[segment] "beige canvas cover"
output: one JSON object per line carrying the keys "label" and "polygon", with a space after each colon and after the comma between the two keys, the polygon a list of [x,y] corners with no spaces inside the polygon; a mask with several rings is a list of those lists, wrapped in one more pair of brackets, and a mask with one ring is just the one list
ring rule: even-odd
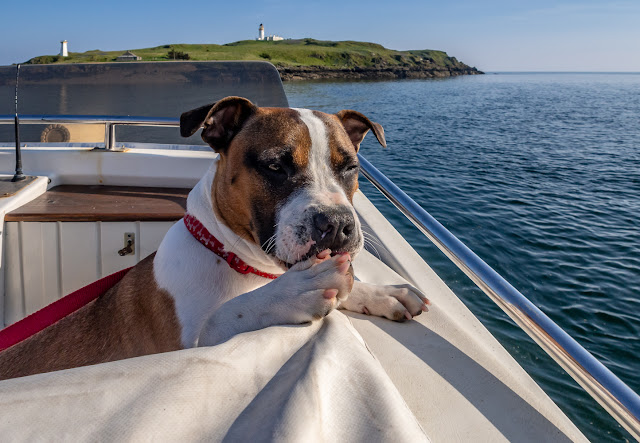
{"label": "beige canvas cover", "polygon": [[225,439],[231,441],[425,441],[426,437],[416,419],[388,377],[344,315],[336,311],[324,320],[301,326],[282,326],[240,335],[217,347],[193,349],[0,382],[0,434],[4,441],[66,440],[71,441],[219,441]]}

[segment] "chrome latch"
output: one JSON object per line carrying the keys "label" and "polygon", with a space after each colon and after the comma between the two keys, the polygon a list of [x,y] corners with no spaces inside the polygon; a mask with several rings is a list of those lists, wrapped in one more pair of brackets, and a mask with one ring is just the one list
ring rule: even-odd
{"label": "chrome latch", "polygon": [[124,236],[124,248],[120,249],[117,253],[121,256],[124,256],[129,254],[133,254],[135,251],[135,234],[133,233],[125,233]]}

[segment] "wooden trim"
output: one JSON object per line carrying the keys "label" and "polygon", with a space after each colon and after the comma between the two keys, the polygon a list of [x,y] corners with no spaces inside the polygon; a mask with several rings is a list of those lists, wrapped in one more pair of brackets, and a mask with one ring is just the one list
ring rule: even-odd
{"label": "wooden trim", "polygon": [[186,207],[186,200],[190,189],[180,188],[161,188],[93,185],[89,186],[75,185],[61,185],[55,187],[28,203],[6,214],[5,221],[12,222],[18,221],[41,222],[68,221],[82,222],[89,221],[176,221],[183,217]]}

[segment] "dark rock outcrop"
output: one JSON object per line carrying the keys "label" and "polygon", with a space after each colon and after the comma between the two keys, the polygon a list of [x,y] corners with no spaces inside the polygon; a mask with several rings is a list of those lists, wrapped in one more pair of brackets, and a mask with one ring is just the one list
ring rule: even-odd
{"label": "dark rock outcrop", "polygon": [[442,78],[463,75],[476,75],[484,73],[475,68],[464,65],[462,66],[443,67],[439,66],[381,66],[365,67],[343,68],[334,68],[319,66],[309,66],[277,67],[283,81],[330,79],[411,79]]}

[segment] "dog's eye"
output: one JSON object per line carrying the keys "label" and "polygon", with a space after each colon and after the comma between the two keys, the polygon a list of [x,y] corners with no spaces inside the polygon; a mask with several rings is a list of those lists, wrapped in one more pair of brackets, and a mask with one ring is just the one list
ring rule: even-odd
{"label": "dog's eye", "polygon": [[344,168],[344,172],[347,173],[351,173],[358,170],[359,168],[359,164],[355,163],[349,165]]}
{"label": "dog's eye", "polygon": [[289,176],[290,172],[286,167],[280,163],[274,163],[266,163],[263,167],[268,177],[280,181],[285,179]]}

